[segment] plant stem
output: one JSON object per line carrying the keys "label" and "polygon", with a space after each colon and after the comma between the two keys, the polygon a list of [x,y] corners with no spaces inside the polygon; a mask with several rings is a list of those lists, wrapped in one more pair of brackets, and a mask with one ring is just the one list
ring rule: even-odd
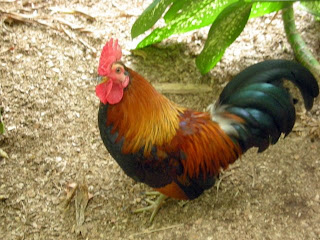
{"label": "plant stem", "polygon": [[320,65],[319,63],[308,48],[306,44],[302,38],[299,32],[297,31],[294,18],[294,12],[292,4],[289,7],[282,10],[282,14],[284,25],[285,31],[289,42],[291,46],[298,61],[302,63],[303,65],[309,69],[318,81],[320,81]]}

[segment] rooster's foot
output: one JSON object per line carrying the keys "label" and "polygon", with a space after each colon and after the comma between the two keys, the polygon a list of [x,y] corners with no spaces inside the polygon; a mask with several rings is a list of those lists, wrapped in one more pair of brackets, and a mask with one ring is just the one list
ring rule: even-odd
{"label": "rooster's foot", "polygon": [[137,213],[139,213],[147,211],[152,211],[152,214],[149,221],[151,223],[153,222],[154,218],[156,215],[162,204],[167,197],[167,196],[164,195],[158,192],[147,192],[146,195],[158,195],[157,199],[155,201],[148,199],[145,200],[150,204],[148,207],[146,207],[137,209],[132,212]]}

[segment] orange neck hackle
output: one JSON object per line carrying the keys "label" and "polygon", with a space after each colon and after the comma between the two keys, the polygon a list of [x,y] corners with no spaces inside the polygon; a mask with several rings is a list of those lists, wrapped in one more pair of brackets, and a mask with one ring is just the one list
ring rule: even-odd
{"label": "orange neck hackle", "polygon": [[113,105],[109,105],[107,123],[108,125],[113,124],[113,132],[118,132],[118,142],[123,136],[124,140],[122,151],[124,153],[135,153],[144,147],[144,155],[149,156],[153,145],[160,146],[171,141],[179,127],[179,116],[183,109],[170,101],[164,96],[160,94],[154,89],[150,83],[137,73],[131,69],[127,69],[131,78],[131,82],[125,90],[122,100],[117,104]]}

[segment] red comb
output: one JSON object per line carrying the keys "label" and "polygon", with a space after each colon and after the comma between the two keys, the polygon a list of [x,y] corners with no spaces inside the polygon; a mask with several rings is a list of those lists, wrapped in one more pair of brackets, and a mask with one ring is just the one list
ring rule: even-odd
{"label": "red comb", "polygon": [[118,44],[118,40],[116,39],[114,43],[113,38],[111,38],[109,42],[108,41],[104,47],[103,47],[99,63],[98,72],[100,76],[106,76],[110,73],[111,69],[111,64],[115,62],[120,60],[122,55],[121,47]]}

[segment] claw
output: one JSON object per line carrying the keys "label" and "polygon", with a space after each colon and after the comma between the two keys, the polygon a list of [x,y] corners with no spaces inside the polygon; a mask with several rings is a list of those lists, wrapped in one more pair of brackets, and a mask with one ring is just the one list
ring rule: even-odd
{"label": "claw", "polygon": [[147,211],[152,211],[152,214],[149,221],[151,223],[153,222],[154,218],[158,212],[165,199],[168,198],[168,197],[158,192],[152,192],[150,193],[146,193],[146,195],[158,195],[157,199],[155,201],[149,200],[151,199],[146,199],[146,201],[151,205],[146,207],[137,209],[132,212],[136,213],[139,213]]}

